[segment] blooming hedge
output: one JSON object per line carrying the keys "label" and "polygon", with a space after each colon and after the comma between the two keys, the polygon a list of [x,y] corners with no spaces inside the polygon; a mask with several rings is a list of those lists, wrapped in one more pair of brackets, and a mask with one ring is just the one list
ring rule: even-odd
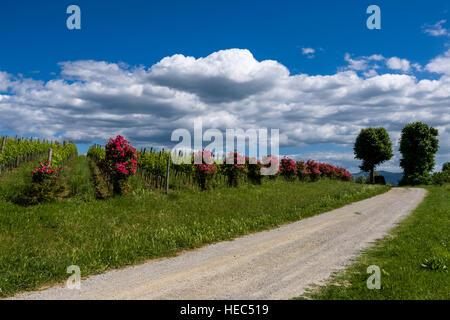
{"label": "blooming hedge", "polygon": [[[347,170],[327,163],[320,163],[313,160],[295,162],[292,158],[285,157],[280,161],[278,157],[271,155],[263,156],[261,160],[245,157],[237,152],[230,152],[224,160],[215,159],[213,151],[205,150],[184,155],[188,161],[180,164],[172,161],[170,167],[171,181],[175,180],[174,185],[178,183],[192,186],[192,181],[203,190],[210,189],[215,184],[225,179],[229,187],[237,187],[243,180],[255,184],[262,184],[265,175],[274,180],[277,176],[282,176],[289,180],[293,180],[297,178],[301,181],[317,181],[321,178],[337,179],[345,181],[351,180],[351,175]],[[164,150],[157,152],[152,148],[148,153],[145,148],[139,153],[123,138],[119,136],[115,139],[111,139],[104,150],[99,146],[92,146],[87,154],[110,171],[110,175],[116,177],[119,183],[123,182],[129,176],[134,174],[139,163],[140,174],[151,187],[162,188],[167,174],[167,159],[172,153]]]}
{"label": "blooming hedge", "polygon": [[126,194],[126,182],[129,177],[135,174],[138,165],[136,149],[126,140],[122,136],[118,135],[115,139],[110,138],[109,142],[105,145],[105,151],[104,170],[106,170],[109,175],[113,185],[113,192],[116,194]]}
{"label": "blooming hedge", "polygon": [[330,164],[326,163],[319,163],[312,160],[308,160],[307,162],[301,161],[297,161],[296,165],[297,167],[297,175],[300,181],[318,181],[322,177],[341,180],[346,181],[350,181],[352,176],[346,169],[334,166]]}
{"label": "blooming hedge", "polygon": [[285,157],[281,160],[280,164],[280,168],[279,168],[281,176],[288,180],[292,180],[295,179],[297,169],[296,164],[292,159],[288,157]]}
{"label": "blooming hedge", "polygon": [[208,189],[212,180],[213,176],[217,173],[217,169],[216,165],[213,160],[214,160],[214,153],[208,150],[203,151],[199,152],[194,156],[202,159],[202,164],[194,164],[195,172],[195,178],[201,189],[204,190]]}
{"label": "blooming hedge", "polygon": [[250,158],[246,157],[245,159],[247,170],[247,177],[250,182],[254,184],[262,184],[262,180],[263,176],[261,174],[261,168],[263,167],[262,163],[255,158]]}
{"label": "blooming hedge", "polygon": [[310,180],[314,182],[319,180],[322,173],[320,170],[320,164],[316,162],[313,160],[308,160],[306,163],[307,168],[309,172],[309,176]]}
{"label": "blooming hedge", "polygon": [[222,172],[227,176],[228,182],[228,186],[233,187],[237,187],[241,181],[244,176],[245,172],[245,159],[242,155],[237,152],[231,152],[227,155],[225,163],[222,164]]}

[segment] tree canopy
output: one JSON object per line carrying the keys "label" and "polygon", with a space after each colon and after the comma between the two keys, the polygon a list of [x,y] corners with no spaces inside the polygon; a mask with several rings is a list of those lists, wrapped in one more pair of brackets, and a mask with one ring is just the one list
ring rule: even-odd
{"label": "tree canopy", "polygon": [[392,144],[389,136],[387,132],[384,128],[380,127],[381,128],[370,128],[362,129],[355,141],[354,150],[355,158],[363,161],[359,168],[363,171],[370,171],[370,180],[372,184],[374,180],[374,172],[375,166],[384,162],[392,158]]}
{"label": "tree canopy", "polygon": [[435,165],[434,157],[439,147],[437,138],[438,134],[438,130],[421,122],[415,122],[405,126],[402,131],[400,141],[400,151],[402,154],[402,158],[400,161],[400,166],[404,169],[404,174],[403,178],[399,184],[406,185],[427,184],[431,183],[431,177],[430,173],[433,169]]}

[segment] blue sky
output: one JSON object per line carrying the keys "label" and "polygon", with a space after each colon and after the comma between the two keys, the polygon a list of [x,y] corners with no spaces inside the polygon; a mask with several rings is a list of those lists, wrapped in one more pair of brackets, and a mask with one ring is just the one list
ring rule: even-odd
{"label": "blue sky", "polygon": [[[422,63],[442,52],[442,39],[429,37],[421,31],[424,24],[431,24],[449,16],[448,11],[450,6],[448,1],[375,1],[352,0],[343,2],[335,1],[265,1],[226,0],[210,1],[135,1],[82,1],[43,1],[8,0],[2,1],[0,13],[0,35],[3,43],[0,55],[1,70],[33,76],[33,71],[41,71],[41,79],[49,78],[49,72],[59,72],[57,63],[61,61],[87,59],[115,61],[123,61],[131,65],[150,65],[157,62],[163,57],[178,53],[190,56],[202,57],[219,50],[230,48],[248,48],[257,60],[274,59],[285,65],[293,73],[304,72],[310,74],[331,74],[342,64],[344,53],[351,52],[361,56],[378,53],[388,56],[399,56]],[[82,11],[82,30],[70,31],[65,27],[66,9],[70,4],[78,4]],[[369,4],[378,4],[382,12],[382,30],[367,30],[365,23],[368,16],[365,12]],[[302,47],[322,48],[314,60],[299,55]]]}
{"label": "blue sky", "polygon": [[[49,85],[61,79],[69,88],[71,84],[106,84],[97,78],[87,77],[85,72],[117,72],[141,66],[147,71],[164,58],[178,54],[200,58],[225,50],[236,48],[248,50],[256,62],[271,60],[286,68],[293,81],[295,75],[309,75],[308,81],[316,81],[313,76],[341,77],[342,72],[353,72],[364,81],[370,78],[369,73],[414,76],[419,92],[413,95],[420,101],[419,80],[441,80],[440,90],[447,90],[446,53],[449,49],[449,16],[450,2],[441,0],[417,1],[244,1],[132,1],[44,1],[4,0],[0,5],[0,33],[2,50],[0,50],[0,72],[16,84],[4,85],[0,94],[16,96],[3,103],[3,111],[15,112],[16,116],[28,119],[17,124],[9,118],[0,119],[0,132],[10,134],[62,136],[78,140],[82,153],[91,142],[103,142],[102,138],[114,132],[106,128],[124,129],[123,133],[136,138],[142,146],[146,136],[132,130],[146,131],[148,143],[163,144],[170,126],[159,123],[138,124],[119,117],[111,95],[107,98],[102,90],[102,102],[97,94],[89,110],[77,109],[79,103],[87,103],[94,93],[80,92],[80,102],[75,101],[73,94],[62,87]],[[324,117],[296,131],[294,121],[305,122],[299,113],[311,112],[312,107],[323,110],[330,106],[331,102],[319,100],[309,108],[299,98],[287,101],[274,100],[274,109],[279,110],[283,104],[295,115],[289,123],[289,116],[278,114],[271,122],[288,136],[282,152],[300,157],[315,156],[344,165],[353,169],[358,163],[342,154],[351,152],[351,142],[357,130],[365,124],[386,126],[392,130],[393,141],[401,128],[396,110],[410,110],[404,119],[423,120],[444,129],[444,138],[448,137],[448,122],[433,120],[449,110],[444,107],[430,102],[426,110],[431,117],[414,109],[417,103],[388,106],[380,112],[389,112],[394,121],[383,118],[359,121],[358,126],[352,126],[356,121],[344,120],[340,123],[336,120],[353,101],[343,102],[332,120]],[[135,102],[130,102],[134,107],[127,108],[127,99],[123,98],[121,112],[139,118],[139,114],[159,121],[178,122],[184,115],[177,117],[164,115],[167,106],[154,106],[149,110],[137,112]],[[202,95],[204,88],[196,88],[198,116],[203,116],[205,108],[219,110],[229,107],[225,102],[238,103],[231,98],[218,102]],[[66,8],[73,3],[81,7],[82,30],[67,30],[66,25]],[[381,30],[366,29],[366,7],[376,3],[381,9]],[[297,136],[330,131],[342,135],[342,144],[337,138],[305,140]],[[92,107],[102,111],[92,115],[93,121],[84,118],[86,125],[78,128],[83,134],[68,126],[74,118],[93,112]],[[165,75],[152,82],[191,94],[186,86],[171,87],[166,83],[179,83]],[[51,128],[45,126],[46,117],[43,110],[60,114],[61,122]],[[92,66],[99,62],[118,64],[120,70],[104,69]],[[448,156],[450,148],[443,144],[438,159],[439,164]],[[230,119],[241,119],[236,106],[229,106]],[[243,106],[255,103],[248,94],[240,102]],[[385,168],[398,171],[398,157]],[[387,81],[406,81],[400,78],[379,80],[381,88]],[[40,92],[39,99],[33,99],[28,93],[33,90]],[[150,136],[153,127],[158,127],[155,135],[159,138],[151,141]],[[210,61],[216,67],[224,60],[216,57]],[[327,92],[317,91],[310,99],[315,100]],[[60,65],[89,60],[90,64]],[[431,61],[439,57],[444,57],[432,66],[427,68]],[[265,125],[267,121],[254,121],[252,126]],[[231,60],[243,57],[242,52],[236,52]],[[134,92],[125,92],[118,97],[131,97]],[[43,97],[51,94],[54,100],[45,102]],[[111,120],[104,115],[111,106]],[[320,126],[334,125],[332,130]],[[168,68],[176,75],[178,69]],[[220,72],[228,67],[219,65]],[[369,109],[366,118],[372,114]],[[60,104],[53,102],[60,99]]]}

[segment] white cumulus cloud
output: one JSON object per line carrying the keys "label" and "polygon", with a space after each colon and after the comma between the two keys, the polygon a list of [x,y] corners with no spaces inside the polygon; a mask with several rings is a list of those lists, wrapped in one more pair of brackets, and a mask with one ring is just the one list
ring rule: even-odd
{"label": "white cumulus cloud", "polygon": [[402,70],[400,71],[406,72],[410,71],[411,67],[410,63],[408,60],[399,58],[397,57],[392,57],[388,59],[386,63],[389,68],[395,70]]}
{"label": "white cumulus cloud", "polygon": [[[215,52],[205,57],[190,57],[179,54],[164,58],[156,64],[146,67],[131,67],[125,64],[102,61],[70,61],[61,63],[61,72],[49,81],[22,78],[0,71],[0,130],[46,137],[61,137],[83,143],[103,140],[120,133],[139,146],[169,146],[172,131],[177,128],[192,129],[193,120],[201,118],[205,128],[243,128],[279,128],[282,146],[299,147],[318,144],[334,144],[350,149],[360,129],[371,126],[382,126],[387,129],[395,144],[404,125],[414,121],[423,121],[439,129],[441,146],[438,156],[438,164],[446,159],[450,153],[450,51],[431,60],[425,67],[428,71],[442,74],[439,79],[418,79],[412,74],[384,73],[378,68],[364,68],[364,62],[384,63],[387,59],[379,55],[357,58],[345,57],[353,67],[330,75],[291,74],[285,66],[274,60],[257,61],[248,50],[232,49]],[[344,156],[337,154],[335,159],[352,166],[358,165],[350,153]],[[399,63],[400,71],[406,70],[406,63],[397,57],[394,63]],[[315,154],[328,160],[333,155]],[[364,70],[368,75],[359,75],[356,70]]]}

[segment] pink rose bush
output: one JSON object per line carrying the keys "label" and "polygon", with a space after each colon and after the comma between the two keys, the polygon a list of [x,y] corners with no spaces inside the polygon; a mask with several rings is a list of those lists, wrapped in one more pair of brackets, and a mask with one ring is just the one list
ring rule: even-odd
{"label": "pink rose bush", "polygon": [[214,176],[217,172],[217,168],[214,162],[214,153],[208,150],[199,151],[195,154],[195,158],[202,159],[202,163],[194,165],[195,174],[195,178],[201,189],[204,190],[208,189]]}
{"label": "pink rose bush", "polygon": [[[352,177],[347,170],[327,163],[320,163],[313,160],[303,161],[297,161],[285,156],[280,161],[279,156],[267,155],[259,159],[245,157],[237,152],[229,152],[224,160],[215,159],[214,153],[208,149],[184,155],[180,152],[185,158],[183,163],[171,162],[170,167],[170,173],[175,179],[175,183],[170,180],[175,187],[178,182],[192,186],[192,180],[203,190],[209,189],[225,179],[229,187],[237,187],[243,181],[255,184],[262,184],[265,175],[272,179],[281,176],[288,180],[294,180],[298,177],[300,181],[314,182],[323,178],[350,181]],[[145,149],[139,153],[122,136],[117,136],[114,140],[112,137],[104,149],[98,145],[92,146],[87,154],[100,166],[106,177],[113,185],[115,194],[126,194],[125,183],[128,178],[136,173],[138,167],[143,178],[147,184],[160,188],[165,185],[163,180],[166,176],[167,170],[167,163],[170,152],[163,151],[154,152],[152,148],[148,154]]]}
{"label": "pink rose bush", "polygon": [[297,175],[300,181],[318,181],[321,177],[346,181],[350,181],[352,177],[350,173],[346,169],[334,166],[330,164],[326,163],[319,163],[312,160],[308,160],[307,162],[301,161],[297,161],[296,165],[297,167]]}
{"label": "pink rose bush", "polygon": [[285,157],[281,160],[279,169],[280,171],[280,175],[284,177],[285,179],[290,180],[294,180],[296,176],[296,173],[297,169],[296,164],[292,159],[288,157]]}
{"label": "pink rose bush", "polygon": [[110,138],[109,142],[106,144],[105,149],[104,170],[108,173],[113,185],[113,190],[115,194],[126,194],[126,189],[125,187],[127,179],[131,176],[135,174],[138,166],[138,159],[136,149],[126,140],[122,136],[118,135],[115,139]]}
{"label": "pink rose bush", "polygon": [[311,173],[308,168],[305,162],[303,161],[297,161],[296,163],[297,171],[297,175],[300,181],[304,181],[308,180],[310,173]]}
{"label": "pink rose bush", "polygon": [[309,173],[310,180],[314,182],[319,180],[321,175],[320,166],[321,165],[313,160],[308,160],[306,163],[307,169],[309,170],[310,174]]}
{"label": "pink rose bush", "polygon": [[231,152],[227,155],[225,163],[222,164],[222,173],[226,175],[228,179],[228,187],[237,187],[241,181],[245,174],[245,157],[237,152]]}
{"label": "pink rose bush", "polygon": [[53,181],[57,179],[58,177],[59,168],[53,169],[51,165],[50,165],[48,161],[44,162],[46,164],[40,163],[40,167],[33,171],[32,174],[32,178],[33,182],[38,184],[48,180]]}
{"label": "pink rose bush", "polygon": [[32,171],[32,182],[26,189],[24,193],[23,198],[21,201],[25,204],[32,205],[42,202],[52,201],[58,198],[58,195],[65,189],[58,184],[59,172],[59,168],[53,168],[47,160],[45,163],[40,163],[40,167]]}
{"label": "pink rose bush", "polygon": [[263,176],[261,174],[262,163],[255,158],[250,158],[246,157],[245,159],[247,170],[247,177],[250,182],[254,184],[262,184],[262,180]]}
{"label": "pink rose bush", "polygon": [[340,167],[336,167],[330,164],[323,163],[319,163],[319,169],[323,177],[327,177],[331,179],[337,179],[345,181],[350,181],[352,176],[351,175],[346,169]]}

